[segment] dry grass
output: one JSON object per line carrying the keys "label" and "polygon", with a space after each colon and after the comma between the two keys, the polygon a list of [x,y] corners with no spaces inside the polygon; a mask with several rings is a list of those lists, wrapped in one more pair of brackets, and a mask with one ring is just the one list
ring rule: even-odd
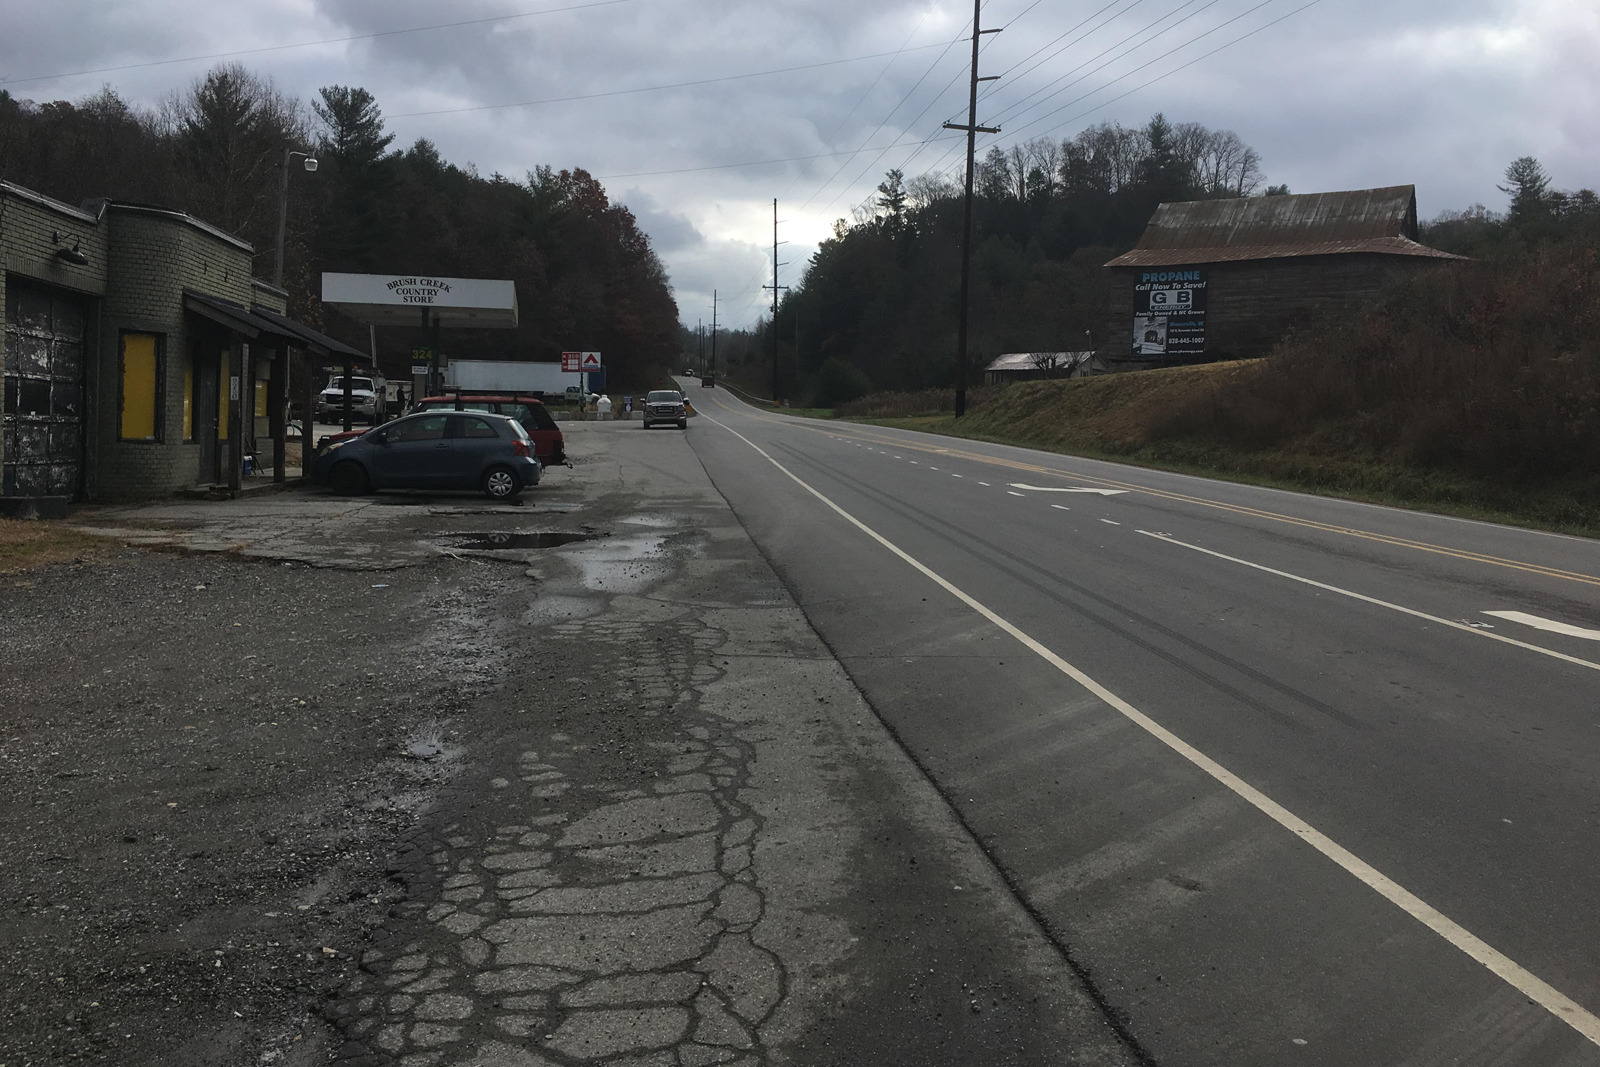
{"label": "dry grass", "polygon": [[0,573],[14,573],[53,563],[72,562],[96,558],[105,553],[109,545],[106,541],[57,522],[29,520],[0,519]]}

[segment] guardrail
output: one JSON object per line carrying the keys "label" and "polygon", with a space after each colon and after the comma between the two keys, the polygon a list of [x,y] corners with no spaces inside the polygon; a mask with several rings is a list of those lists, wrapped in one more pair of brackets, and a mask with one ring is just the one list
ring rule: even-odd
{"label": "guardrail", "polygon": [[755,396],[722,379],[716,384],[735,393],[753,403],[775,408],[778,407],[773,401]]}

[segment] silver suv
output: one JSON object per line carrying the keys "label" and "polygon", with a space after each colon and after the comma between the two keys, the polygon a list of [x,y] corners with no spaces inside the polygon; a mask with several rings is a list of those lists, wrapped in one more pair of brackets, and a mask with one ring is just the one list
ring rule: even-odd
{"label": "silver suv", "polygon": [[643,428],[648,429],[657,423],[669,422],[674,423],[681,429],[687,429],[687,409],[682,394],[676,391],[659,390],[650,392],[646,397],[642,408]]}

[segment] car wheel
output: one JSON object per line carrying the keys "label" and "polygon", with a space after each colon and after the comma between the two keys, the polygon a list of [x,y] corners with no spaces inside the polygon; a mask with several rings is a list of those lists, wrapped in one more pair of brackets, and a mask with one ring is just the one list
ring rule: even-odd
{"label": "car wheel", "polygon": [[679,429],[686,429],[687,425],[687,419],[678,421],[677,425]]}
{"label": "car wheel", "polygon": [[345,461],[334,465],[329,476],[329,486],[335,494],[354,496],[367,492],[370,486],[366,471],[357,462]]}
{"label": "car wheel", "polygon": [[482,490],[490,498],[496,500],[510,500],[521,492],[522,486],[521,480],[515,471],[506,466],[496,466],[486,472],[482,481]]}
{"label": "car wheel", "polygon": [[643,429],[648,430],[650,429],[652,424],[648,421],[644,421],[642,425],[643,425]]}

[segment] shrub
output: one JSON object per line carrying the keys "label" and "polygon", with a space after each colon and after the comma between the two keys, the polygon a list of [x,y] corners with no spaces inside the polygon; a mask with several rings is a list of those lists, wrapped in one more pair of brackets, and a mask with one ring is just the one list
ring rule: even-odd
{"label": "shrub", "polygon": [[815,407],[833,408],[866,395],[871,391],[871,382],[861,370],[837,357],[824,361],[819,369],[815,389]]}

